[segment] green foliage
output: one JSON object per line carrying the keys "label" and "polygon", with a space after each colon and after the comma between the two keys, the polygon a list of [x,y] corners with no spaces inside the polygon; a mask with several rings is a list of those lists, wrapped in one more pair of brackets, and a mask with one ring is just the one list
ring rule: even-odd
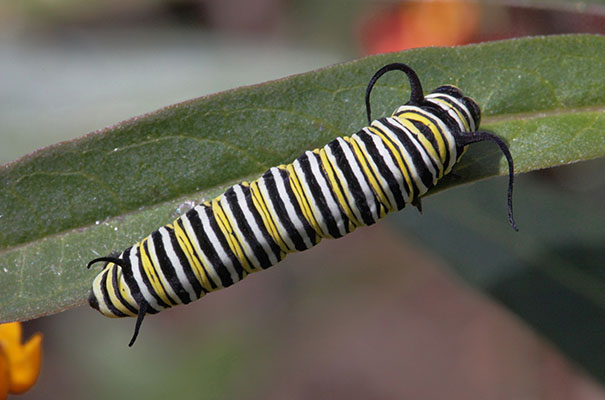
{"label": "green foliage", "polygon": [[[576,35],[522,39],[454,48],[429,48],[372,57],[250,87],[245,87],[174,105],[68,142],[46,148],[0,168],[0,321],[19,320],[46,315],[82,304],[97,269],[89,271],[84,268],[89,259],[125,248],[186,210],[187,201],[209,199],[237,181],[253,178],[272,166],[290,161],[307,149],[318,147],[338,136],[352,134],[365,125],[364,90],[371,73],[388,62],[404,61],[416,69],[427,92],[442,84],[454,84],[478,101],[484,112],[483,128],[492,130],[509,142],[518,173],[599,157],[605,155],[605,84],[602,73],[605,68],[605,37]],[[507,172],[505,164],[496,148],[482,144],[473,147],[440,189]],[[373,96],[374,117],[387,114],[410,97],[404,77],[392,72],[379,83]]]}

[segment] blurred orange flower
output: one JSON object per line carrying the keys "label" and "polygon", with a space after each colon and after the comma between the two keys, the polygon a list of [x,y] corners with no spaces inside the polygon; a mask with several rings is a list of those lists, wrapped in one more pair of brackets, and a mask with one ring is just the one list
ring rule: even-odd
{"label": "blurred orange flower", "polygon": [[37,379],[39,374],[42,358],[42,336],[39,332],[34,335],[24,344],[21,343],[22,335],[22,328],[20,322],[0,324],[0,400],[6,399],[9,394],[19,394],[28,390],[33,386]]}
{"label": "blurred orange flower", "polygon": [[390,52],[418,47],[435,46],[449,46],[469,43],[477,30],[480,12],[478,3],[461,0],[436,0],[434,1],[421,1],[405,2],[388,11],[375,16],[368,21],[362,30],[362,38],[366,52],[370,54]]}

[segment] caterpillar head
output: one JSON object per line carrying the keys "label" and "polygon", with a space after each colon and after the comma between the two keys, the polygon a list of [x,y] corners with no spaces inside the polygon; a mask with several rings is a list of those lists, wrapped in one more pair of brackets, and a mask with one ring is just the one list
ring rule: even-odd
{"label": "caterpillar head", "polygon": [[463,127],[462,131],[471,132],[478,130],[481,119],[481,111],[478,104],[472,98],[465,96],[461,90],[455,86],[451,85],[443,85],[434,90],[433,92],[425,97],[425,101],[432,103],[442,108],[447,107],[448,112],[455,120],[461,120]]}
{"label": "caterpillar head", "polygon": [[433,103],[431,107],[436,106],[453,118],[459,123],[459,131],[453,132],[457,147],[465,149],[470,144],[483,141],[489,141],[494,143],[500,148],[508,163],[509,172],[508,199],[508,207],[509,221],[514,229],[518,230],[513,216],[512,201],[512,195],[514,176],[514,166],[512,156],[505,142],[498,136],[490,132],[478,130],[481,117],[480,109],[476,102],[470,98],[463,95],[462,90],[450,85],[441,86],[425,97],[420,80],[414,70],[406,64],[400,63],[392,63],[380,68],[371,78],[366,89],[365,103],[368,121],[371,125],[371,117],[370,96],[372,89],[379,78],[389,71],[398,70],[405,73],[409,81],[410,91],[410,100],[405,104],[420,107],[427,107],[428,103]]}
{"label": "caterpillar head", "polygon": [[116,255],[111,255],[108,257],[103,257],[92,260],[88,263],[87,268],[98,262],[106,262],[105,267],[97,276],[94,280],[91,291],[89,295],[89,304],[107,317],[137,317],[134,333],[129,345],[132,346],[137,338],[142,322],[148,312],[154,313],[154,310],[150,310],[148,304],[144,301],[140,304],[137,303],[131,292],[131,291],[124,278],[124,268],[128,267],[123,259]]}

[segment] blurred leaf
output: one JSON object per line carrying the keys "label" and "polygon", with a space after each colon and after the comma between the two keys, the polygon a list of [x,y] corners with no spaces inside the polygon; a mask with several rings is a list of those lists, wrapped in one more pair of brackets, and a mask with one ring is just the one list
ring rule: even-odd
{"label": "blurred leaf", "polygon": [[[60,311],[83,303],[96,270],[87,271],[83,266],[94,257],[122,249],[181,214],[191,205],[183,199],[199,201],[216,195],[238,180],[254,178],[271,166],[291,161],[305,150],[321,146],[337,136],[350,135],[365,125],[363,97],[368,78],[383,64],[403,60],[417,70],[427,90],[448,83],[461,87],[484,108],[486,127],[492,129],[509,142],[518,173],[605,155],[605,126],[604,99],[605,37],[581,35],[522,39],[455,48],[429,48],[372,57],[252,87],[241,88],[171,106],[74,140],[46,148],[2,167],[0,171],[0,315],[1,321],[31,318]],[[441,188],[503,173],[507,168],[494,146],[476,145],[470,150],[454,173]],[[381,81],[373,95],[374,117],[390,113],[396,106],[407,101],[409,94],[402,75],[391,73]]]}
{"label": "blurred leaf", "polygon": [[[398,215],[390,220],[394,225],[414,234],[432,252],[442,255],[447,261],[465,280],[491,294],[520,316],[577,362],[601,380],[605,382],[605,353],[595,350],[605,347],[605,338],[602,333],[605,328],[605,214],[599,203],[590,193],[602,197],[604,186],[594,187],[584,195],[572,196],[569,189],[556,191],[530,176],[523,176],[517,181],[515,201],[520,232],[512,232],[505,219],[506,181],[500,179],[450,191],[447,196],[437,196],[424,202],[425,213],[422,217],[412,213],[405,216]],[[587,176],[598,179],[605,165],[604,160],[593,160],[593,172]]]}
{"label": "blurred leaf", "polygon": [[519,6],[533,7],[557,9],[565,9],[575,11],[590,11],[594,13],[603,12],[603,8],[598,6],[605,6],[605,0],[522,0],[518,1],[504,0],[491,0],[486,2],[504,5]]}
{"label": "blurred leaf", "polygon": [[603,14],[605,11],[603,7],[605,4],[605,0],[522,0],[518,2],[514,2],[509,0],[497,0],[492,3],[499,3],[505,5],[536,7],[548,9],[564,9],[572,11],[589,12],[592,14]]}

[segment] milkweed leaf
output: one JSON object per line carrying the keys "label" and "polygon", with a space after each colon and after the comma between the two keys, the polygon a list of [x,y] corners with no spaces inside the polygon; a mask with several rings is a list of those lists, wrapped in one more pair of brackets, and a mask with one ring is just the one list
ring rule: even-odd
{"label": "milkweed leaf", "polygon": [[[88,260],[127,247],[158,227],[172,221],[195,201],[211,198],[236,181],[254,178],[271,166],[289,162],[305,150],[321,146],[337,136],[352,134],[365,125],[364,92],[369,77],[380,67],[391,62],[406,62],[418,72],[426,91],[444,84],[455,84],[479,103],[484,112],[483,128],[492,130],[508,142],[519,173],[600,157],[605,154],[605,79],[605,37],[586,35],[572,35],[519,39],[453,48],[428,48],[375,56],[255,86],[244,87],[170,106],[67,142],[48,147],[0,167],[0,321],[25,320],[83,305],[96,269],[86,270]],[[506,164],[495,147],[483,144],[474,146],[440,189],[506,173]],[[405,77],[392,73],[379,82],[372,96],[374,116],[389,114],[410,97]]]}

